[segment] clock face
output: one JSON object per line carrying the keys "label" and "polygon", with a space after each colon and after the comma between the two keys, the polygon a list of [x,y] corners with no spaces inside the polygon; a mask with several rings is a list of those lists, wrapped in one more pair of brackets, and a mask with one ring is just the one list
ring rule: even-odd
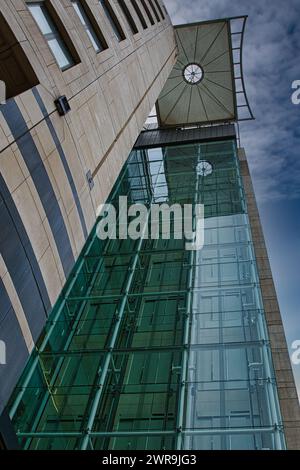
{"label": "clock face", "polygon": [[199,161],[197,165],[197,173],[199,176],[203,176],[203,177],[211,175],[213,171],[213,168],[210,162],[202,160],[204,161]]}
{"label": "clock face", "polygon": [[192,85],[196,85],[196,84],[200,83],[204,75],[202,68],[198,64],[194,63],[191,63],[184,68],[183,74],[186,81],[188,83]]}

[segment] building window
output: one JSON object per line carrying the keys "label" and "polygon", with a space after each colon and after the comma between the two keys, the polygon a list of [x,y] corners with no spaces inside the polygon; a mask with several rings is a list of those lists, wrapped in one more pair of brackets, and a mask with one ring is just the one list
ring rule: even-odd
{"label": "building window", "polygon": [[165,16],[159,2],[159,0],[154,0],[158,10],[163,20],[165,20]]}
{"label": "building window", "polygon": [[[79,58],[71,44],[62,23],[52,9],[51,4],[50,3],[41,1],[42,2],[36,2],[26,3],[29,9],[40,30],[47,42],[58,64],[62,71],[67,69],[80,62]],[[61,34],[62,30],[64,34]]]}
{"label": "building window", "polygon": [[137,4],[136,0],[131,0],[132,5],[135,10],[138,17],[142,25],[143,29],[147,29],[147,27],[148,27],[144,17],[140,9],[138,4]]}
{"label": "building window", "polygon": [[152,15],[145,0],[141,0],[141,2],[148,17],[151,24],[152,25],[156,24],[155,23]]}
{"label": "building window", "polygon": [[107,44],[101,32],[95,23],[90,11],[88,9],[86,3],[79,0],[72,0],[72,4],[82,24],[85,29],[88,36],[97,54],[98,53],[108,48]]}
{"label": "building window", "polygon": [[161,20],[154,5],[152,0],[148,0],[152,10],[156,18],[157,22],[160,22]]}
{"label": "building window", "polygon": [[137,34],[138,33],[138,29],[130,12],[124,0],[118,0],[119,5],[123,12],[127,20],[131,30],[133,34]]}
{"label": "building window", "polygon": [[100,4],[101,4],[111,26],[119,42],[120,42],[126,39],[126,37],[122,28],[113,9],[110,4],[111,3],[107,0],[99,0]]}
{"label": "building window", "polygon": [[2,14],[0,12],[0,84],[2,87],[0,97],[0,105],[6,100],[14,97],[30,89],[39,84],[38,78],[36,76],[34,71],[23,50]]}

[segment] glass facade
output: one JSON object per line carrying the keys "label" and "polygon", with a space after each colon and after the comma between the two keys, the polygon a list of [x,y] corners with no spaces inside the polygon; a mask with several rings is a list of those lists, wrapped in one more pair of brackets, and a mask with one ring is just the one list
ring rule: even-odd
{"label": "glass facade", "polygon": [[23,449],[119,449],[126,450],[283,449],[285,445],[269,343],[242,181],[240,176],[235,139],[222,142],[199,143],[133,151],[123,169],[108,200],[118,208],[118,196],[128,196],[128,203],[144,203],[149,211],[152,203],[205,204],[205,245],[201,251],[187,251],[184,239],[171,239],[99,240],[95,227],[53,311],[42,336],[11,399],[9,411]]}

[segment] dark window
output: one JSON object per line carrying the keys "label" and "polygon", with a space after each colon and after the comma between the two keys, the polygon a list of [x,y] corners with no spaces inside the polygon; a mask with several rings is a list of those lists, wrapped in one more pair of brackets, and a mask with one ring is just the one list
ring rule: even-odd
{"label": "dark window", "polygon": [[165,16],[159,2],[159,0],[154,0],[158,10],[163,20],[165,20]]}
{"label": "dark window", "polygon": [[137,0],[131,0],[131,2],[142,25],[143,29],[147,29],[147,27],[148,27],[144,17],[136,1]]}
{"label": "dark window", "polygon": [[152,0],[148,0],[152,10],[156,18],[157,22],[160,22],[161,20],[153,3]]}
{"label": "dark window", "polygon": [[18,42],[2,14],[0,12],[0,70],[1,90],[0,105],[6,99],[12,98],[37,85],[39,82],[22,48]]}
{"label": "dark window", "polygon": [[124,0],[118,0],[118,2],[127,20],[131,30],[133,34],[137,34],[138,33],[138,29],[128,8]]}
{"label": "dark window", "polygon": [[80,62],[79,57],[74,48],[70,40],[62,23],[56,14],[50,2],[46,1],[37,2],[26,3],[41,32],[46,40],[61,70],[65,70]]}
{"label": "dark window", "polygon": [[156,24],[155,23],[152,15],[145,0],[141,0],[141,2],[148,17],[151,24],[152,25]]}
{"label": "dark window", "polygon": [[100,4],[101,4],[111,26],[119,42],[120,42],[126,39],[126,37],[122,28],[113,9],[110,4],[111,3],[107,0],[99,0]]}
{"label": "dark window", "polygon": [[94,48],[97,53],[102,51],[108,48],[107,44],[94,18],[85,1],[76,0],[72,0],[72,4],[79,18],[81,23],[86,31],[87,34]]}

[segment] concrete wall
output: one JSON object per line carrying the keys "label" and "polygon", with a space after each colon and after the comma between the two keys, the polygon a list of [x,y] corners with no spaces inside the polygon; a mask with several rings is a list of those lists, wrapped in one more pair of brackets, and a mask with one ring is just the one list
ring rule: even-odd
{"label": "concrete wall", "polygon": [[289,353],[274,284],[271,270],[258,210],[253,189],[252,182],[244,149],[239,149],[239,156],[241,169],[245,190],[252,233],[259,275],[266,318],[269,334],[274,365],[281,410],[283,420],[287,446],[289,450],[300,450],[300,408],[290,360]]}
{"label": "concrete wall", "polygon": [[[38,80],[38,85],[9,100],[0,107],[0,311],[0,340],[5,341],[7,349],[7,366],[0,365],[0,413],[17,380],[55,302],[95,222],[97,207],[106,200],[116,179],[136,140],[175,62],[176,48],[172,26],[169,17],[151,26],[140,1],[138,2],[149,27],[144,30],[130,2],[128,6],[139,30],[134,36],[116,0],[111,2],[128,39],[119,43],[97,0],[86,0],[108,44],[108,48],[97,55],[69,0],[48,0],[64,24],[80,59],[80,63],[62,73],[23,0],[0,0],[1,12],[28,60]],[[66,95],[72,109],[64,118],[58,115],[54,102],[60,95]],[[92,190],[86,176],[89,171],[93,176]]]}

